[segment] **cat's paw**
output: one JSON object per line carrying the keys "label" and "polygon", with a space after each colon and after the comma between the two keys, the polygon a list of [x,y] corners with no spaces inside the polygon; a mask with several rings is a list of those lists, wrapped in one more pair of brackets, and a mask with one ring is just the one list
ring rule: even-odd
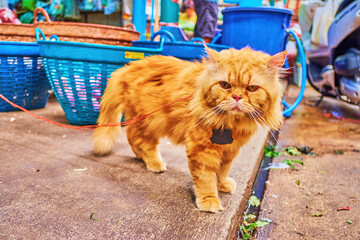
{"label": "cat's paw", "polygon": [[226,180],[223,181],[219,183],[219,185],[218,190],[222,192],[226,192],[232,194],[235,192],[236,187],[236,183],[234,179],[229,177],[227,177]]}
{"label": "cat's paw", "polygon": [[199,210],[203,211],[216,213],[222,210],[223,210],[220,199],[216,197],[205,197],[207,198],[200,199],[196,199],[196,204],[199,209]]}
{"label": "cat's paw", "polygon": [[147,163],[146,166],[149,171],[157,173],[164,172],[167,168],[166,169],[166,164],[163,162],[157,161],[159,162],[155,162]]}

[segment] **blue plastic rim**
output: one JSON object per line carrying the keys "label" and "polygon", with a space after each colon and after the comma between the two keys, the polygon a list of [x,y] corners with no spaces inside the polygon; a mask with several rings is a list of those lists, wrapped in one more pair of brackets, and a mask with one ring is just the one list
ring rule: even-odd
{"label": "blue plastic rim", "polygon": [[141,59],[147,56],[159,54],[163,51],[164,39],[157,43],[155,49],[105,45],[75,42],[60,41],[57,37],[53,36],[51,41],[45,39],[40,29],[36,29],[36,34],[40,50],[40,54],[44,60],[44,65],[46,73],[56,97],[63,109],[70,124],[77,125],[95,125],[100,111],[100,101],[112,72],[123,66],[127,63]]}
{"label": "blue plastic rim", "polygon": [[[192,61],[196,60],[200,60],[207,56],[203,43],[198,43],[194,41],[202,42],[203,40],[198,38],[190,42],[176,41],[173,35],[169,32],[165,30],[160,30],[153,35],[150,41],[132,41],[132,45],[136,47],[155,48],[158,44],[158,42],[154,41],[155,37],[159,35],[161,36],[161,39],[166,39],[164,45],[163,52],[162,50],[161,55],[168,56],[172,56],[184,60]],[[231,48],[229,46],[214,44],[207,44],[207,46],[217,51]]]}
{"label": "blue plastic rim", "polygon": [[253,49],[263,51],[272,55],[285,50],[288,37],[286,30],[289,28],[292,14],[292,11],[287,9],[282,9],[267,7],[231,7],[223,10],[223,20],[222,43],[223,45],[227,45],[239,49],[249,46]]}
{"label": "blue plastic rim", "polygon": [[[4,95],[6,98],[18,105],[28,110],[41,108],[45,107],[49,96],[50,88],[43,65],[42,59],[39,55],[39,47],[37,43],[19,42],[0,42],[0,94]],[[0,112],[11,111],[18,111],[19,109],[13,107],[3,100],[0,100]]]}

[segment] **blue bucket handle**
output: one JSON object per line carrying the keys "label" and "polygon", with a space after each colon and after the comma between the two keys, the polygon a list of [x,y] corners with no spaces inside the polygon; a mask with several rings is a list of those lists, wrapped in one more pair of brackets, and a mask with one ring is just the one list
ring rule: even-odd
{"label": "blue bucket handle", "polygon": [[304,95],[306,84],[307,78],[307,74],[306,57],[304,49],[299,38],[293,30],[289,29],[286,29],[287,33],[293,36],[295,40],[299,54],[300,54],[300,60],[302,68],[302,78],[300,90],[299,94],[297,98],[294,103],[290,106],[289,104],[284,101],[282,101],[282,103],[285,107],[286,108],[282,113],[284,117],[289,117],[291,116],[293,111],[300,103]]}
{"label": "blue bucket handle", "polygon": [[160,43],[158,49],[158,50],[162,52],[163,50],[165,39],[166,38],[162,38],[160,39]]}
{"label": "blue bucket handle", "polygon": [[174,36],[168,31],[165,30],[161,30],[155,33],[151,36],[151,41],[154,41],[155,37],[159,35],[162,37],[164,36],[168,38],[171,42],[175,42],[176,41]]}
{"label": "blue bucket handle", "polygon": [[50,41],[54,39],[56,41],[60,41],[60,40],[58,36],[59,35],[55,35],[55,34],[51,36],[50,37],[49,39]]}
{"label": "blue bucket handle", "polygon": [[203,39],[199,37],[196,37],[192,39],[188,42],[197,42],[197,41],[204,44],[205,43],[204,39]]}
{"label": "blue bucket handle", "polygon": [[214,37],[210,43],[212,44],[216,44],[215,43],[218,39],[222,37],[222,33],[217,34],[215,37]]}
{"label": "blue bucket handle", "polygon": [[[36,35],[36,39],[37,41],[42,40],[46,40],[46,38],[44,34],[40,28],[36,28],[36,33],[35,31]],[[43,39],[40,39],[40,34],[41,36]]]}

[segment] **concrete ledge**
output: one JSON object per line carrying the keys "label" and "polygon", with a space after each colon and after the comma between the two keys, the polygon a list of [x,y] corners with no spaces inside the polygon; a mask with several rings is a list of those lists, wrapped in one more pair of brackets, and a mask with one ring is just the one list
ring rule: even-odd
{"label": "concrete ledge", "polygon": [[[142,162],[135,159],[124,133],[117,143],[113,154],[106,157],[96,157],[92,155],[90,137],[92,132],[83,132],[58,127],[36,119],[21,112],[0,113],[0,164],[0,239],[147,239],[217,239],[234,239],[241,214],[246,205],[260,160],[260,156],[268,133],[267,129],[260,129],[247,145],[243,147],[233,164],[230,174],[238,182],[238,187],[234,195],[220,193],[225,210],[217,215],[198,211],[195,206],[191,178],[187,165],[187,161],[184,147],[174,146],[164,140],[159,147],[167,164],[168,170],[161,174],[149,173]],[[63,123],[67,123],[60,105],[53,98],[44,109],[32,111],[47,118]],[[99,221],[90,219],[90,213],[94,213],[93,218]],[[16,121],[10,122],[10,117],[15,117]]]}

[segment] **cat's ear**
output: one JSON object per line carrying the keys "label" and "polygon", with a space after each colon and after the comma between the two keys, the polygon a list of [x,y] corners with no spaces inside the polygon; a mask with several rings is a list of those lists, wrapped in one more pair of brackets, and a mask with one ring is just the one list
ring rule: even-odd
{"label": "cat's ear", "polygon": [[285,51],[278,53],[272,56],[271,57],[267,64],[267,68],[272,71],[277,72],[283,65],[286,59],[287,55],[287,51],[285,49]]}
{"label": "cat's ear", "polygon": [[216,62],[217,57],[218,53],[217,51],[210,49],[212,48],[207,47],[205,43],[203,43],[205,50],[208,56],[208,59],[212,61],[212,62]]}

